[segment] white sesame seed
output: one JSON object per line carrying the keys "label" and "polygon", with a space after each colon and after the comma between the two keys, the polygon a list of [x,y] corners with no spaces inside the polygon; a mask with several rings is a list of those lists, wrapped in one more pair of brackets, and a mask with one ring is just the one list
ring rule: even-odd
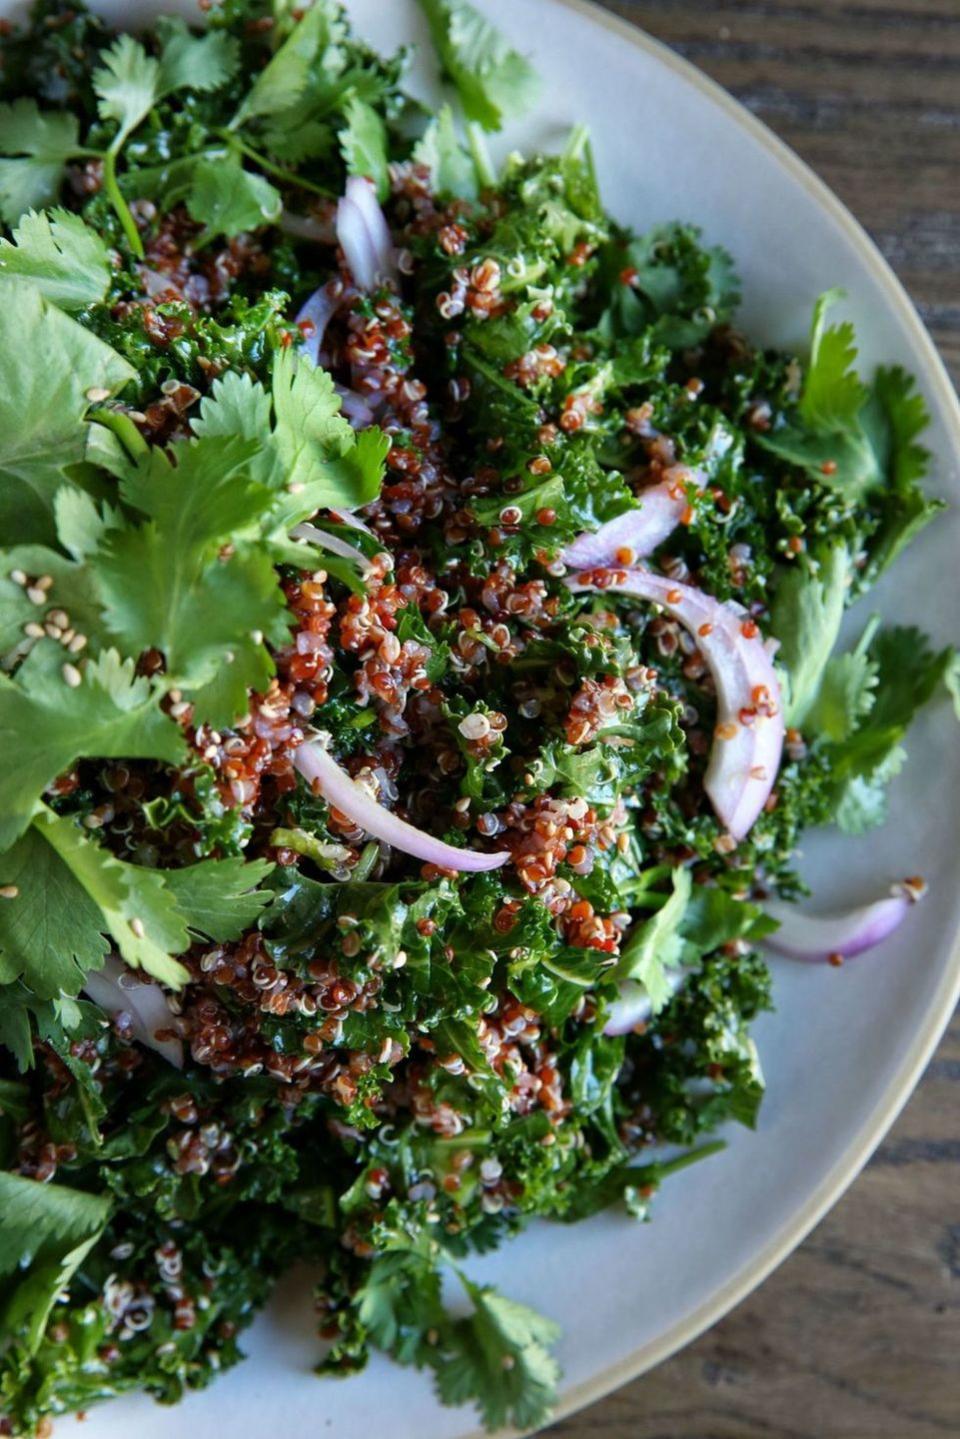
{"label": "white sesame seed", "polygon": [[36,605],[41,606],[46,604],[46,594],[44,590],[38,586],[34,585],[27,588],[26,593],[29,600]]}
{"label": "white sesame seed", "polygon": [[62,629],[66,629],[70,624],[69,615],[62,609],[55,609],[48,614],[48,620]]}
{"label": "white sesame seed", "polygon": [[26,586],[27,582],[27,575],[20,569],[14,569],[10,574],[9,578],[14,583],[20,586]]}
{"label": "white sesame seed", "polygon": [[110,395],[109,389],[94,386],[87,389],[86,394],[87,400],[92,403],[98,403],[107,400]]}
{"label": "white sesame seed", "polygon": [[76,654],[83,650],[88,642],[87,636],[78,632],[68,643],[68,648],[70,652]]}
{"label": "white sesame seed", "polygon": [[69,687],[74,688],[79,687],[82,681],[82,676],[79,670],[72,663],[65,663],[61,670],[62,676],[65,682]]}
{"label": "white sesame seed", "polygon": [[53,580],[51,576],[47,575],[43,575],[36,580],[36,587],[42,591],[47,591],[53,587]]}
{"label": "white sesame seed", "polygon": [[19,889],[17,885],[11,884],[0,885],[0,898],[7,900],[15,899],[19,894]]}
{"label": "white sesame seed", "polygon": [[129,926],[133,934],[139,939],[145,938],[145,927],[142,919],[138,917],[134,917],[129,922]]}
{"label": "white sesame seed", "polygon": [[59,625],[48,621],[43,627],[46,634],[51,638],[58,640],[62,639],[63,630]]}
{"label": "white sesame seed", "polygon": [[25,635],[33,639],[38,639],[43,637],[45,632],[42,625],[35,622],[28,622],[23,628]]}
{"label": "white sesame seed", "polygon": [[60,641],[65,647],[69,647],[69,645],[75,636],[75,630],[71,628],[65,629],[60,637]]}

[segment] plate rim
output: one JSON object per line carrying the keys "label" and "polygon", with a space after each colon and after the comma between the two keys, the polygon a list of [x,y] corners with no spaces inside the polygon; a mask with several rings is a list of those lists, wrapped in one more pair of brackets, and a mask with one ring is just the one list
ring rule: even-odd
{"label": "plate rim", "polygon": [[[748,1297],[800,1244],[855,1181],[909,1100],[960,1002],[960,924],[947,944],[948,958],[944,972],[904,1058],[851,1144],[803,1205],[751,1260],[689,1315],[624,1358],[562,1393],[548,1423],[555,1423],[596,1402],[670,1358],[708,1330]],[[649,55],[718,105],[748,135],[764,147],[848,235],[923,357],[922,383],[937,396],[949,445],[960,455],[960,401],[942,357],[901,281],[855,214],[793,149],[714,79],[635,23],[605,9],[594,0],[552,0]],[[527,1439],[543,1427],[530,1430],[504,1429],[501,1439]],[[490,1439],[485,1430],[474,1429],[463,1439]]]}

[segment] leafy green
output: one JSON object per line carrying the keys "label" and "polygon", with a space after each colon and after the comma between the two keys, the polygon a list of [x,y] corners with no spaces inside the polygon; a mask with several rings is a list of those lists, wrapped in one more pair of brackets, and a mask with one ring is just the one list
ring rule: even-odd
{"label": "leafy green", "polygon": [[7,158],[0,159],[0,214],[9,225],[16,225],[26,211],[55,202],[65,172],[66,162],[79,151],[79,129],[76,117],[67,112],[43,112],[34,99],[20,98],[11,103],[0,105],[0,153]]}
{"label": "leafy green", "polygon": [[279,216],[282,203],[278,190],[264,177],[244,168],[236,156],[200,159],[193,168],[190,187],[186,202],[190,216],[204,227],[197,244],[205,245],[221,234],[230,237],[275,221]]}
{"label": "leafy green", "polygon": [[672,873],[672,892],[660,909],[629,936],[623,946],[618,967],[619,977],[637,980],[646,988],[654,1014],[659,1011],[670,997],[671,987],[666,971],[680,961],[682,954],[681,926],[692,891],[692,878],[689,870],[678,867]]}
{"label": "leafy green", "polygon": [[382,202],[389,195],[388,140],[384,121],[376,110],[356,96],[352,96],[345,107],[344,116],[346,124],[339,134],[339,142],[348,174],[367,178],[374,183],[378,197]]}
{"label": "leafy green", "polygon": [[103,301],[111,280],[111,268],[106,248],[101,239],[77,216],[62,208],[43,213],[29,212],[23,215],[13,232],[12,241],[0,238],[0,275],[20,277],[31,281],[46,299],[66,310],[76,310]]}
{"label": "leafy green", "polygon": [[[53,499],[62,482],[65,467],[83,460],[88,427],[84,420],[93,396],[98,401],[118,390],[136,374],[132,366],[87,329],[48,302],[36,287],[25,284],[8,287],[0,311],[0,533],[7,544],[31,541],[48,542],[54,538]],[[30,335],[30,347],[23,349],[23,336]]]}
{"label": "leafy green", "polygon": [[73,822],[44,809],[33,822],[99,909],[101,929],[109,935],[123,959],[132,967],[141,969],[172,988],[180,987],[187,977],[186,970],[170,956],[183,952],[190,943],[186,925],[172,892],[166,887],[163,872],[117,860],[105,848],[87,836]]}
{"label": "leafy green", "polygon": [[325,3],[318,3],[309,8],[287,38],[260,72],[234,118],[233,127],[255,118],[275,115],[289,108],[305,89],[318,56],[326,44],[330,22],[329,9]]}
{"label": "leafy green", "polygon": [[446,1338],[450,1351],[436,1368],[437,1389],[444,1402],[458,1405],[473,1399],[478,1405],[488,1429],[494,1431],[510,1423],[524,1430],[541,1425],[548,1419],[561,1371],[549,1348],[559,1339],[560,1327],[527,1306],[500,1295],[496,1290],[464,1280],[464,1285],[473,1305],[473,1314],[453,1323]]}
{"label": "leafy green", "polygon": [[934,653],[925,637],[913,627],[892,627],[868,632],[854,651],[836,663],[847,661],[844,672],[854,669],[865,679],[858,705],[845,716],[847,723],[823,731],[831,741],[827,751],[831,764],[830,816],[846,832],[858,834],[883,822],[887,812],[886,785],[902,768],[906,758],[903,742],[916,712],[932,699],[938,689],[952,684],[958,665],[956,650],[948,647]]}
{"label": "leafy green", "polygon": [[98,98],[98,108],[102,120],[116,122],[118,129],[111,148],[119,149],[125,139],[149,113],[157,98],[160,63],[149,56],[141,43],[128,34],[121,34],[106,52],[102,64],[93,74],[93,85]]}
{"label": "leafy green", "polygon": [[236,857],[222,860],[207,860],[192,866],[162,872],[165,886],[174,896],[177,906],[191,931],[218,942],[234,940],[256,924],[272,895],[258,888],[273,870],[274,866],[262,860],[246,862]]}
{"label": "leafy green", "polygon": [[114,650],[83,664],[81,682],[72,689],[64,679],[64,651],[51,640],[39,641],[13,679],[0,676],[0,752],[6,757],[0,769],[0,852],[24,831],[47,785],[79,758],[87,756],[156,758],[174,764],[183,758],[186,750],[178,727],[157,706],[157,692],[149,680],[135,675],[133,661],[122,661]]}
{"label": "leafy green", "polygon": [[283,640],[285,605],[270,558],[253,544],[237,544],[233,555],[221,556],[221,548],[246,530],[251,534],[274,498],[270,490],[247,477],[254,448],[243,440],[208,437],[177,446],[172,456],[155,448],[121,487],[125,501],[147,517],[142,525],[109,532],[97,560],[97,574],[108,630],[130,655],[154,647],[165,655],[168,681],[193,694],[199,717],[226,724],[243,706],[246,689],[265,689],[274,666],[262,643],[250,639],[254,632]]}
{"label": "leafy green", "polygon": [[112,1206],[108,1198],[0,1172],[0,1329],[8,1333],[25,1331],[25,1347],[30,1354],[39,1347],[49,1314],[57,1298],[103,1233]]}
{"label": "leafy green", "polygon": [[832,545],[814,557],[809,567],[797,565],[778,576],[771,613],[771,633],[781,642],[776,661],[786,677],[787,696],[786,719],[788,724],[801,727],[816,699],[823,675],[838,637],[848,593],[852,569],[849,553],[843,545]]}
{"label": "leafy green", "polygon": [[502,128],[505,110],[515,115],[532,103],[539,87],[537,76],[528,61],[509,46],[502,35],[471,5],[462,0],[419,0],[430,25],[431,36],[445,75],[456,87],[467,118],[492,131]]}
{"label": "leafy green", "polygon": [[452,110],[449,105],[443,105],[414,148],[412,159],[419,165],[423,165],[429,170],[432,187],[441,196],[453,196],[469,200],[475,200],[478,192],[477,173],[474,161],[462,147],[457,134]]}
{"label": "leafy green", "polygon": [[82,885],[55,852],[39,828],[31,827],[0,859],[3,883],[16,889],[16,897],[0,905],[0,983],[9,984],[21,976],[39,998],[56,998],[61,992],[76,995],[86,972],[102,967],[108,944],[100,929],[101,913]]}
{"label": "leafy green", "polygon": [[222,31],[210,31],[202,36],[192,35],[182,17],[160,16],[156,23],[156,30],[162,46],[157,84],[158,94],[162,96],[179,89],[189,89],[203,93],[214,91],[225,85],[236,74],[240,61],[240,48],[236,38]]}
{"label": "leafy green", "polygon": [[816,303],[812,322],[809,360],[796,412],[755,440],[765,449],[805,470],[810,476],[855,502],[872,491],[880,491],[881,525],[870,546],[869,576],[873,580],[936,513],[940,505],[925,498],[919,485],[928,465],[928,453],[915,440],[930,420],[924,400],[915,390],[915,382],[899,367],[879,368],[870,388],[860,379],[855,368],[857,353],[854,329],[849,321],[828,328],[826,314],[841,292],[828,290]]}

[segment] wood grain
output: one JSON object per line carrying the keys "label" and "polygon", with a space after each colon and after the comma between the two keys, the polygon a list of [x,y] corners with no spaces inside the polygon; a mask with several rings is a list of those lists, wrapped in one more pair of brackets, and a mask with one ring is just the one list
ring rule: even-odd
{"label": "wood grain", "polygon": [[[766,1284],[702,1338],[643,1378],[547,1431],[551,1439],[905,1439],[940,1439],[960,1433],[960,1020],[956,1017],[923,1081],[890,1135],[847,1196]],[[957,380],[960,376],[960,0],[601,0],[716,78],[806,159],[862,221],[905,284]]]}

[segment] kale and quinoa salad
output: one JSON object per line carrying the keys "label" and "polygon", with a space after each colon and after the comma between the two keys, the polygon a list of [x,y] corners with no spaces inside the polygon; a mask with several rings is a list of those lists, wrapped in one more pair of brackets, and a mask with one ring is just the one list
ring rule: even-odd
{"label": "kale and quinoa salad", "polygon": [[553,1321],[470,1278],[468,1261],[538,1218],[569,1224],[617,1204],[641,1221],[667,1175],[714,1152],[718,1125],[754,1125],[764,1088],[750,1022],[771,1003],[767,948],[837,963],[889,934],[924,888],[913,876],[869,906],[831,921],[804,916],[794,851],[805,828],[833,823],[854,836],[881,822],[916,707],[957,685],[956,654],[870,615],[852,648],[837,647],[842,616],[942,507],[923,493],[925,402],[899,367],[858,375],[854,334],[821,296],[802,357],[759,349],[737,330],[735,262],[686,222],[631,234],[604,210],[584,128],[558,153],[490,161],[484,134],[536,99],[532,66],[461,0],[422,0],[450,102],[433,115],[404,93],[405,54],[373,54],[333,0],[201,0],[196,27],[167,17],[139,36],[117,35],[75,0],[39,0],[24,27],[4,26],[0,80],[0,1040],[0,1435],[48,1434],[52,1417],[137,1388],[168,1404],[239,1361],[242,1333],[293,1262],[315,1266],[319,1371],[338,1376],[362,1369],[371,1347],[430,1371],[444,1403],[474,1402],[489,1428],[543,1423],[558,1379]]}

